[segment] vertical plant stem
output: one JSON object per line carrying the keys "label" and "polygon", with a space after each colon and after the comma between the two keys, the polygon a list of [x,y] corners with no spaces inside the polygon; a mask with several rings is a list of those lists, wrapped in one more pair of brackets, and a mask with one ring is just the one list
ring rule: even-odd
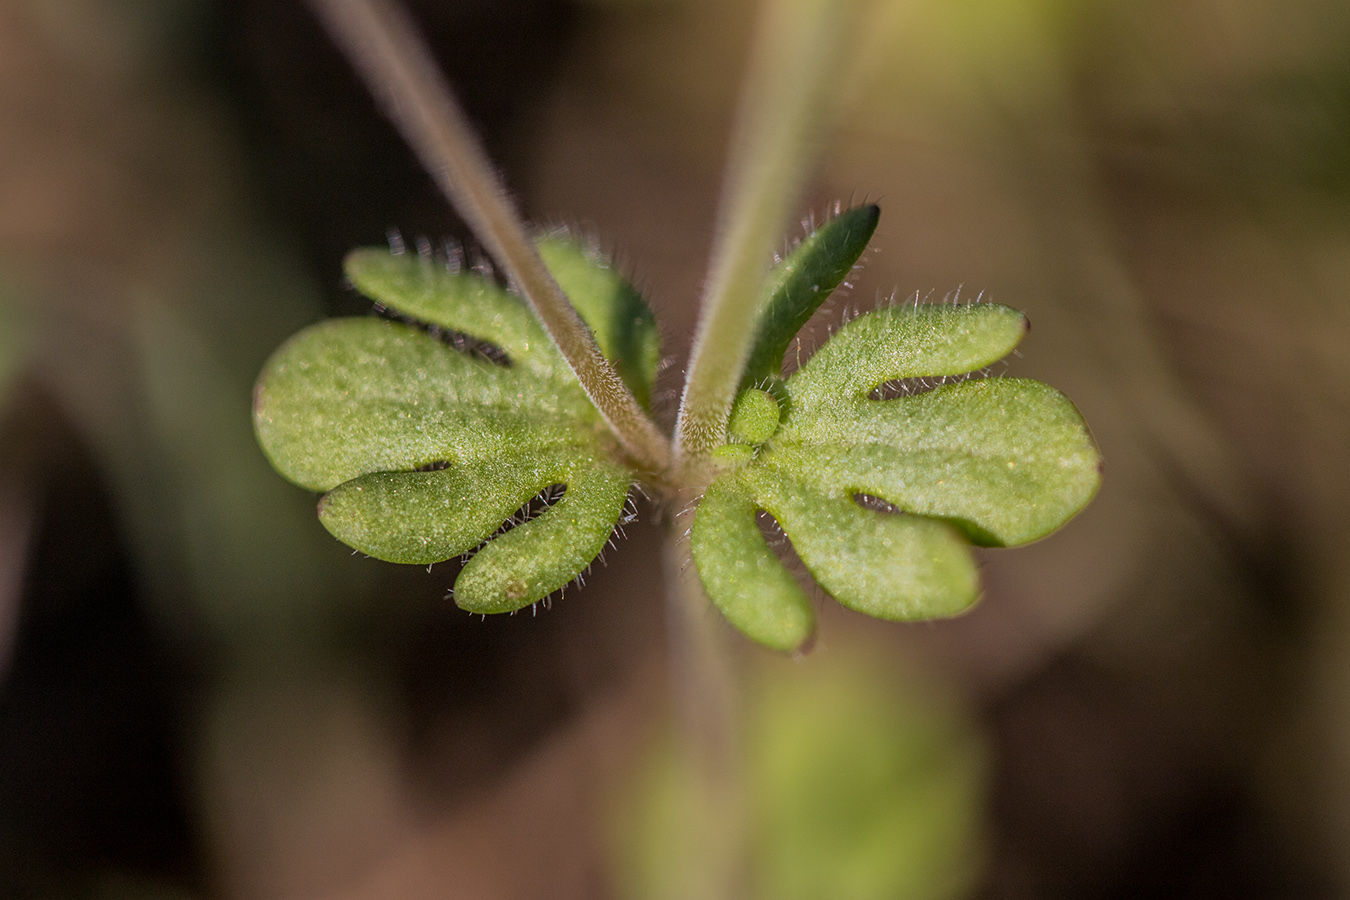
{"label": "vertical plant stem", "polygon": [[748,894],[749,828],[739,709],[740,692],[736,660],[722,618],[712,610],[693,569],[687,542],[672,534],[664,549],[670,672],[676,720],[676,747],[687,776],[690,795],[686,799],[694,814],[687,824],[693,831],[683,843],[690,856],[681,886],[688,900],[739,900]]}
{"label": "vertical plant stem", "polygon": [[705,285],[688,374],[677,420],[675,452],[677,458],[701,458],[724,441],[726,420],[753,341],[763,280],[791,210],[798,202],[827,125],[830,90],[855,5],[851,0],[765,0],[762,6],[733,134],[727,179],[723,190],[714,254]]}
{"label": "vertical plant stem", "polygon": [[387,0],[310,0],[317,13],[451,203],[528,302],[589,396],[638,468],[656,476],[669,468],[669,445],[597,347],[593,337],[542,262],[504,188],[447,85],[403,10]]}

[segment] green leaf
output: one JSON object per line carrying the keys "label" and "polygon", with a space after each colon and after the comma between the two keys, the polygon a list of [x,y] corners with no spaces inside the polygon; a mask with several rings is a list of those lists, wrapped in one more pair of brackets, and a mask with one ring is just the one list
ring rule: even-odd
{"label": "green leaf", "polygon": [[802,418],[825,414],[847,400],[861,400],[881,384],[895,380],[965,374],[988,366],[1012,352],[1030,326],[1021,312],[992,302],[969,305],[903,305],[880,308],[846,324],[827,341],[790,380],[793,405]]}
{"label": "green leaf", "polygon": [[371,318],[332,319],[303,330],[280,348],[265,367],[255,393],[255,426],[261,445],[278,471],[296,484],[315,490],[327,490],[360,475],[390,471],[411,471],[439,463],[463,464],[494,458],[511,447],[591,442],[598,417],[565,367],[551,380],[515,367],[507,368],[456,350],[408,325]]}
{"label": "green leaf", "polygon": [[626,469],[597,458],[574,461],[563,497],[537,516],[492,540],[466,564],[454,586],[454,600],[461,608],[478,613],[509,612],[534,603],[578,577],[602,551],[610,539],[624,508],[632,476]]}
{"label": "green leaf", "polygon": [[[784,426],[764,462],[793,472],[816,490],[843,499],[859,493],[877,497],[907,513],[946,519],[980,546],[1012,546],[1036,540],[1055,530],[1089,501],[1099,484],[1099,456],[1078,411],[1065,397],[1042,383],[1024,379],[999,378],[944,385],[929,392],[890,400],[840,401],[840,407],[813,420],[804,416]],[[845,406],[854,407],[851,421],[842,414]]]}
{"label": "green leaf", "polygon": [[604,260],[573,239],[553,234],[538,241],[540,255],[566,295],[591,330],[602,352],[614,365],[621,378],[643,406],[647,408],[661,361],[660,337],[655,318],[644,297]]}
{"label": "green leaf", "polygon": [[726,617],[752,639],[776,649],[796,650],[811,636],[815,618],[807,597],[764,539],[754,519],[757,510],[765,510],[777,520],[812,577],[838,602],[871,616],[898,621],[953,616],[967,609],[979,597],[978,575],[967,545],[956,530],[937,520],[864,509],[849,499],[821,494],[793,478],[792,474],[766,465],[753,464],[714,480],[699,507],[691,533],[691,552],[707,594]]}
{"label": "green leaf", "polygon": [[502,349],[514,363],[549,378],[562,378],[565,363],[556,352],[540,324],[523,301],[472,271],[452,271],[428,256],[392,253],[382,248],[360,248],[348,254],[344,266],[348,279],[361,293],[384,306],[411,319],[484,341]]}
{"label": "green leaf", "polygon": [[[999,547],[1038,539],[1063,524],[1091,498],[1099,481],[1099,455],[1076,408],[1053,388],[1021,378],[971,379],[885,400],[873,398],[886,382],[962,376],[990,365],[1014,349],[1028,329],[1022,313],[999,305],[889,307],[849,322],[786,381],[776,378],[787,343],[858,258],[877,221],[874,206],[842,213],[809,237],[776,269],[767,288],[748,379],[728,415],[727,444],[712,450],[714,476],[690,528],[693,559],[710,598],[734,625],[762,644],[790,651],[809,641],[815,626],[814,605],[758,528],[759,512],[774,516],[812,577],[840,603],[875,617],[906,620],[958,615],[979,596],[977,570],[967,542]],[[365,318],[320,323],[296,335],[269,360],[256,391],[255,426],[262,446],[277,469],[299,485],[324,492],[319,518],[338,539],[374,557],[424,565],[478,550],[455,583],[456,602],[476,612],[507,612],[538,601],[576,577],[604,547],[621,513],[634,475],[614,460],[615,439],[523,302],[474,273],[452,272],[424,258],[357,250],[347,261],[351,282],[412,323]],[[617,273],[573,241],[543,238],[540,253],[627,384],[646,403],[660,359],[655,325],[646,303]],[[503,523],[549,486],[563,486],[562,499],[503,534]],[[446,331],[496,346],[503,360],[462,352],[443,337]]]}
{"label": "green leaf", "polygon": [[757,321],[757,337],[749,356],[742,382],[743,389],[780,377],[783,358],[789,344],[820,306],[852,269],[874,233],[880,214],[879,206],[867,205],[842,212],[816,229],[770,272],[763,289],[767,299]]}
{"label": "green leaf", "polygon": [[[798,372],[776,387],[787,408],[781,426],[767,415],[770,403],[758,403],[760,391],[744,391],[732,416],[731,436],[757,448],[729,444],[714,455],[723,468],[704,497],[713,504],[698,509],[692,530],[695,562],[711,599],[749,636],[771,646],[791,647],[795,632],[776,633],[768,624],[790,606],[755,584],[779,577],[779,569],[753,554],[767,551],[753,519],[759,509],[775,517],[811,576],[840,603],[880,619],[905,620],[950,616],[966,610],[979,596],[978,572],[967,542],[999,547],[1033,541],[1058,528],[1090,500],[1099,482],[1099,455],[1078,412],[1064,396],[1037,381],[1003,378],[967,380],[892,399],[872,399],[873,391],[888,381],[959,375],[987,366],[1013,349],[1026,331],[1025,317],[1006,307],[982,304],[971,306],[906,306],[877,310],[843,327]],[[864,508],[865,497],[883,501],[892,509]]]}
{"label": "green leaf", "polygon": [[946,617],[961,613],[977,600],[979,589],[977,569],[966,544],[954,529],[934,519],[864,509],[850,499],[821,494],[792,477],[793,473],[764,464],[747,467],[741,477],[752,483],[757,502],[778,521],[805,566],[821,587],[840,603],[871,616],[898,621]]}
{"label": "green leaf", "polygon": [[815,613],[811,601],[765,539],[756,522],[757,505],[751,493],[733,477],[715,480],[700,502],[690,536],[692,554],[706,592],[727,619],[748,636],[762,644],[779,650],[796,650],[809,640],[815,629]]}
{"label": "green leaf", "polygon": [[[633,474],[612,460],[614,440],[561,357],[521,301],[474,273],[452,272],[426,259],[361,249],[348,256],[347,270],[353,283],[389,309],[422,323],[495,345],[507,355],[504,363],[466,353],[412,324],[369,318],[330,320],[301,331],[274,354],[262,373],[255,394],[255,430],[276,470],[303,487],[326,492],[319,505],[320,520],[336,537],[364,553],[393,562],[427,564],[464,554],[489,541],[462,570],[454,588],[457,603],[476,612],[507,612],[536,602],[578,576],[603,548],[622,513]],[[557,280],[578,297],[579,310],[604,350],[622,355],[622,370],[648,395],[660,357],[654,324],[645,303],[614,272],[570,242],[549,238],[545,255],[558,265]],[[540,491],[562,484],[564,495],[536,517],[495,538],[502,525]]]}
{"label": "green leaf", "polygon": [[1062,395],[1037,381],[1006,378],[969,380],[890,400],[870,400],[869,392],[890,379],[953,375],[990,364],[1012,349],[1026,330],[1025,318],[1016,311],[989,303],[970,306],[905,307],[880,310],[849,323],[786,383],[793,405],[769,452],[762,454],[766,463],[788,469],[819,491],[844,499],[862,493],[883,499],[906,513],[947,519],[979,545],[1010,546],[1039,539],[1060,526],[1091,499],[1099,482],[1099,455],[1078,410]]}
{"label": "green leaf", "polygon": [[354,478],[328,492],[319,503],[319,516],[325,527],[339,540],[369,555],[387,561],[425,565],[468,553],[495,533],[507,519],[542,490],[554,484],[567,482],[572,470],[570,452],[556,450],[548,455],[518,454],[460,464],[437,471],[419,472],[378,472]]}

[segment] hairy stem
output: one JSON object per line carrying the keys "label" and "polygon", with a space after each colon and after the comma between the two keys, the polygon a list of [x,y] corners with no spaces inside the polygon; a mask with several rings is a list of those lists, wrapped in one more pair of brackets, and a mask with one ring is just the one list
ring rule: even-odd
{"label": "hairy stem", "polygon": [[402,9],[387,0],[310,0],[316,12],[457,211],[528,303],[635,465],[649,475],[660,476],[669,466],[669,445],[598,348],[588,329],[544,266],[506,192],[450,90]]}
{"label": "hairy stem", "polygon": [[704,289],[699,320],[676,428],[676,458],[701,458],[724,441],[726,421],[755,335],[755,326],[761,306],[761,286],[788,217],[813,166],[826,120],[831,83],[854,4],[848,0],[767,0],[762,7],[734,131],[711,265]]}

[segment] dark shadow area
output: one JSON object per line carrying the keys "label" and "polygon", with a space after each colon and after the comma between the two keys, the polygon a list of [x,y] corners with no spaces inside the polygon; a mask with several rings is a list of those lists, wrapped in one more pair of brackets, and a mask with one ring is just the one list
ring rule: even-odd
{"label": "dark shadow area", "polygon": [[180,744],[191,679],[187,670],[164,650],[144,609],[101,473],[75,433],[40,393],[29,389],[0,423],[5,440],[3,466],[7,482],[17,478],[32,506],[32,530],[9,669],[0,681],[0,882],[3,896],[50,896],[50,891],[99,881],[109,874],[195,886],[203,881],[197,834],[185,794]]}

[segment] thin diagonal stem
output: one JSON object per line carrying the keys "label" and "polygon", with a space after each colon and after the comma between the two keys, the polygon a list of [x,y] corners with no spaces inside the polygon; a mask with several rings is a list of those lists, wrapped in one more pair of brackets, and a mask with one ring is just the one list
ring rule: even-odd
{"label": "thin diagonal stem", "polygon": [[451,203],[526,300],[635,465],[653,477],[664,473],[669,463],[669,445],[599,349],[585,325],[542,262],[504,188],[447,85],[403,10],[387,0],[310,0],[317,13]]}
{"label": "thin diagonal stem", "polygon": [[676,456],[698,459],[723,442],[727,417],[755,336],[754,329],[760,309],[760,288],[791,209],[798,201],[817,154],[821,134],[825,129],[831,84],[854,5],[850,0],[766,0],[761,11],[736,123],[715,241],[716,248],[704,290],[701,310],[676,429]]}

